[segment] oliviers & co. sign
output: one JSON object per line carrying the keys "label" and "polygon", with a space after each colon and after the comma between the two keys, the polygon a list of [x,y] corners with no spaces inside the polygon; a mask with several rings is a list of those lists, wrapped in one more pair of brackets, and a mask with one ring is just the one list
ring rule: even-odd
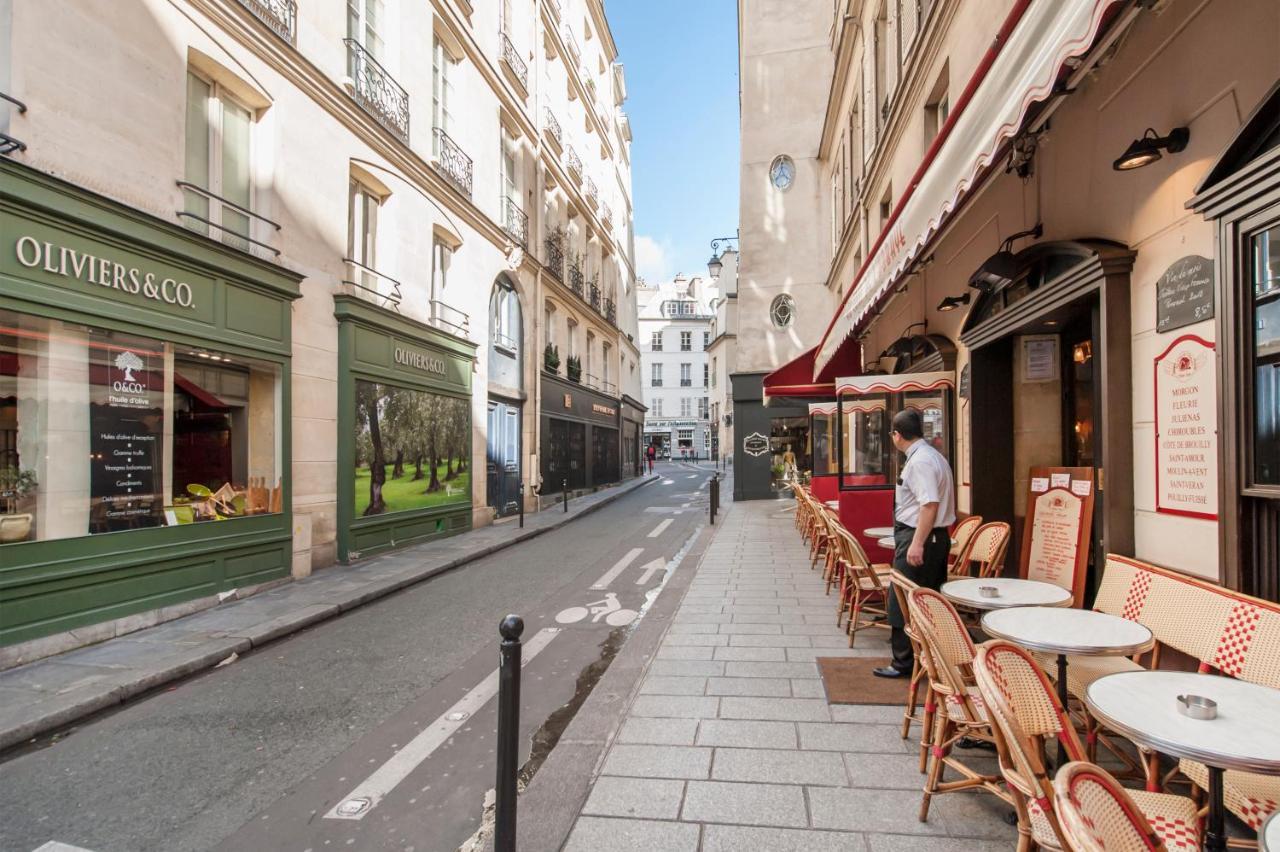
{"label": "oliviers & co. sign", "polygon": [[422,353],[402,348],[397,346],[394,350],[394,363],[405,366],[411,366],[424,371],[438,374],[443,376],[446,372],[446,365],[443,359],[426,355]]}
{"label": "oliviers & co. sign", "polygon": [[186,282],[169,277],[159,277],[153,272],[144,270],[46,241],[40,241],[30,236],[21,236],[16,241],[15,252],[18,262],[28,268],[39,268],[48,273],[78,280],[164,303],[190,309],[195,308],[192,287]]}

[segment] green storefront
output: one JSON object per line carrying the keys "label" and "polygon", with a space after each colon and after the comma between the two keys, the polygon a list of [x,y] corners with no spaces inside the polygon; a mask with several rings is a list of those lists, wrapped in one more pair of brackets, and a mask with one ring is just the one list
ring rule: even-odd
{"label": "green storefront", "polygon": [[334,301],[339,331],[338,466],[338,559],[348,562],[396,547],[469,530],[472,518],[472,439],[471,394],[475,345],[354,296],[336,295]]}
{"label": "green storefront", "polygon": [[0,646],[168,607],[288,576],[290,568],[290,302],[298,297],[300,276],[267,261],[10,161],[0,161]]}

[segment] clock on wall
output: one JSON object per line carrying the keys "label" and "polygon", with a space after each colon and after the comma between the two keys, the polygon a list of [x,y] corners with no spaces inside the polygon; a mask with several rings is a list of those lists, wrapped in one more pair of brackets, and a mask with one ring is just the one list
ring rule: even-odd
{"label": "clock on wall", "polygon": [[770,169],[770,180],[774,187],[781,191],[785,191],[791,187],[795,177],[795,165],[792,159],[786,155],[780,155],[773,160]]}

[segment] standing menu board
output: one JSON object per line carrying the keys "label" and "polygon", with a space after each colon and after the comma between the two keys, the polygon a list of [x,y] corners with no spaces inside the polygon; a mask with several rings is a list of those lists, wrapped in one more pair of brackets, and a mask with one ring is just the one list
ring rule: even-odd
{"label": "standing menu board", "polygon": [[1156,433],[1156,512],[1210,520],[1218,518],[1217,415],[1217,379],[1214,344],[1195,335],[1177,337],[1155,360],[1154,382]]}
{"label": "standing menu board", "polygon": [[1087,467],[1034,467],[1030,473],[1025,524],[1023,531],[1020,574],[1023,578],[1051,583],[1072,592],[1075,606],[1082,606],[1084,591],[1084,576],[1088,560],[1094,497],[1094,469]]}

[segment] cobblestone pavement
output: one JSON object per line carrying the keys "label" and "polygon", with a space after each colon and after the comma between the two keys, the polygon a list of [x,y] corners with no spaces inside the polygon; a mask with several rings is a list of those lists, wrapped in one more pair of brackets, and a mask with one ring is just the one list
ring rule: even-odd
{"label": "cobblestone pavement", "polygon": [[[827,596],[795,529],[789,503],[756,501],[734,504],[709,547],[686,596],[643,679],[568,840],[565,850],[806,850],[861,850],[889,852],[927,846],[963,852],[1012,849],[1017,831],[1002,820],[1010,808],[989,794],[964,792],[935,797],[928,822],[917,821],[923,778],[917,767],[918,727],[907,741],[900,738],[901,706],[828,705],[815,661],[818,656],[888,656],[886,631],[864,633],[853,650],[835,623],[834,599]],[[993,760],[979,751],[970,762],[993,772]]]}

